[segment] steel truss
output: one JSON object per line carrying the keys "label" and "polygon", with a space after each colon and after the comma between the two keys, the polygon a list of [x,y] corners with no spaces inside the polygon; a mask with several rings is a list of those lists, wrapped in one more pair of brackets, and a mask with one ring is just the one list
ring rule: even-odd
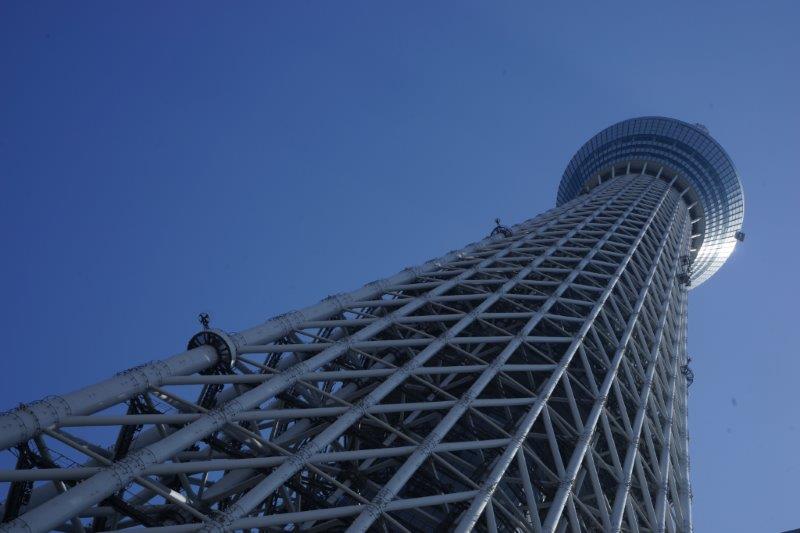
{"label": "steel truss", "polygon": [[228,531],[240,529],[323,531],[471,531],[691,531],[691,518],[687,440],[686,321],[687,287],[681,272],[692,238],[689,208],[674,182],[642,174],[620,175],[558,208],[438,259],[235,335],[213,330],[202,332],[187,352],[139,367],[82,390],[22,407],[0,416],[0,445],[15,457],[16,468],[0,471],[6,490],[1,531],[99,531],[146,527],[155,531]]}

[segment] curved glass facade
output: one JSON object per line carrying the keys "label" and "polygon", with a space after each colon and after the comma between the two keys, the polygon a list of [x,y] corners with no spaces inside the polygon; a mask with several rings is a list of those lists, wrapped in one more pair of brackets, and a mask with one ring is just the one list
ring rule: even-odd
{"label": "curved glass facade", "polygon": [[601,172],[632,161],[654,163],[668,168],[677,174],[679,179],[690,187],[702,210],[702,219],[698,221],[698,230],[692,264],[692,285],[697,286],[716,272],[731,254],[736,244],[736,232],[741,229],[744,211],[744,197],[739,177],[731,159],[725,151],[710,135],[705,127],[663,117],[642,117],[622,121],[607,128],[588,140],[573,157],[566,168],[558,189],[557,204],[561,205],[585,191],[585,185]]}

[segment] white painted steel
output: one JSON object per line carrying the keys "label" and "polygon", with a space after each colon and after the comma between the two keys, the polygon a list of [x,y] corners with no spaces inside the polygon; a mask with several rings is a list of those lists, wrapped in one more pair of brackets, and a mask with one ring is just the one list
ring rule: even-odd
{"label": "white painted steel", "polygon": [[226,368],[213,347],[203,346],[120,374],[102,383],[0,414],[0,446],[15,454],[16,468],[0,470],[7,494],[0,531],[105,530],[145,527],[153,531],[227,531],[250,528],[281,528],[410,531],[439,529],[501,531],[692,531],[687,421],[688,391],[686,341],[687,272],[697,198],[679,177],[634,161],[615,167],[588,192],[536,218],[397,275],[227,337],[236,351],[232,368]]}

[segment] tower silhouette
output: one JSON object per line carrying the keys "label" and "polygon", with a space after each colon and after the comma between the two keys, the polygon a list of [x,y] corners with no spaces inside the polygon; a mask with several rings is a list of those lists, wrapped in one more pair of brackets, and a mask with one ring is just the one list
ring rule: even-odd
{"label": "tower silhouette", "polygon": [[692,529],[687,423],[688,388],[693,378],[686,349],[687,293],[719,269],[742,237],[743,192],[731,159],[703,126],[660,117],[643,117],[615,124],[590,139],[570,161],[558,189],[557,207],[515,226],[498,225],[489,237],[437,259],[234,334],[211,328],[205,314],[202,330],[190,340],[187,351],[131,369],[84,389],[19,407],[0,415],[0,443],[17,468],[0,471],[5,493],[0,531],[99,531],[146,527],[158,531],[440,531],[688,531]]}

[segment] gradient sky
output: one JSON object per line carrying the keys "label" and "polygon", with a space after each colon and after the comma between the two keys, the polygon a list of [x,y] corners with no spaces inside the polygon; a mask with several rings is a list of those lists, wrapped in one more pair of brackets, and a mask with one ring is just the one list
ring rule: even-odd
{"label": "gradient sky", "polygon": [[690,397],[694,513],[697,532],[771,532],[800,527],[800,360],[797,349],[800,117],[800,2],[597,3],[544,8],[526,3],[333,2],[137,3],[10,2],[0,1],[0,226],[2,242],[0,317],[4,364],[0,379],[0,409],[94,382],[124,368],[179,352],[198,327],[196,313],[208,310],[215,326],[235,331],[431,258],[488,234],[496,216],[511,224],[553,207],[559,178],[570,157],[592,134],[621,119],[643,115],[664,115],[705,124],[735,160],[746,192],[745,241],[716,276],[690,294],[690,347],[696,379]]}

